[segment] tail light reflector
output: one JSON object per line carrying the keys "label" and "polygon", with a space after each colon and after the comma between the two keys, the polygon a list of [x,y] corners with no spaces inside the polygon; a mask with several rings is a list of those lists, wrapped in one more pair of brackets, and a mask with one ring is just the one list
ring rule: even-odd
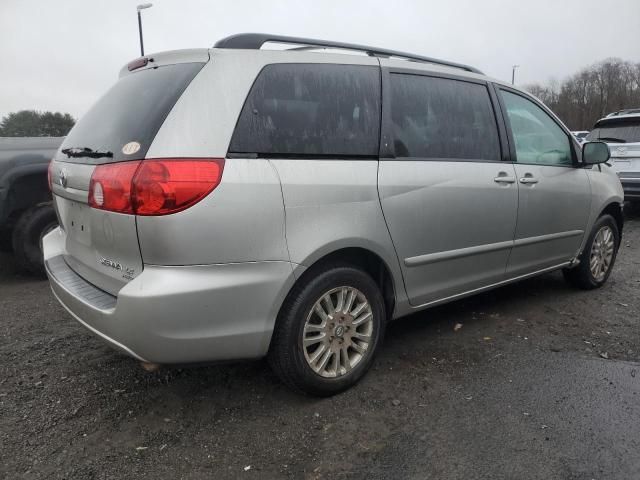
{"label": "tail light reflector", "polygon": [[53,158],[49,163],[48,168],[48,172],[47,177],[48,181],[49,191],[52,191],[52,173],[54,161]]}
{"label": "tail light reflector", "polygon": [[94,171],[89,185],[89,205],[94,208],[117,212],[147,216],[165,215],[175,213],[186,209],[200,201],[218,186],[221,180],[224,166],[224,159],[195,159],[167,158],[115,163],[97,166]]}

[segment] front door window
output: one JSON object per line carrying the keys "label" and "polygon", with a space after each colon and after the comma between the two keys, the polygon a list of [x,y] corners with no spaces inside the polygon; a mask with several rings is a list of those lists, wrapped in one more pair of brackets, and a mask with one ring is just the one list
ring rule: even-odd
{"label": "front door window", "polygon": [[554,120],[541,108],[533,102],[522,96],[506,91],[500,91],[505,105],[515,144],[516,156],[516,163],[558,166],[569,166],[573,165],[571,144],[568,136]]}

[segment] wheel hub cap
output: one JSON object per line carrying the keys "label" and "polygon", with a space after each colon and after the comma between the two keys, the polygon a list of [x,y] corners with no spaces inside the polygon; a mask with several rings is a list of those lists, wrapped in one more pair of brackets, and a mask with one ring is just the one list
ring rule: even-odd
{"label": "wheel hub cap", "polygon": [[305,359],[314,372],[323,377],[333,378],[348,374],[368,354],[374,326],[372,310],[368,300],[363,293],[352,287],[345,286],[330,290],[321,296],[315,303],[307,315],[302,338],[302,343]]}
{"label": "wheel hub cap", "polygon": [[613,232],[609,226],[603,226],[596,234],[593,241],[590,256],[590,270],[593,277],[598,282],[603,280],[607,274],[611,266],[615,247],[614,237]]}

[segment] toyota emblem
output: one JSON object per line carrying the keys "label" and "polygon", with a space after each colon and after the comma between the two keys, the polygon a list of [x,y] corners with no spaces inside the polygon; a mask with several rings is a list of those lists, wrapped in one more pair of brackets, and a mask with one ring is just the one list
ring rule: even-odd
{"label": "toyota emblem", "polygon": [[59,184],[64,188],[66,188],[68,180],[67,175],[65,170],[64,169],[60,171],[59,180]]}

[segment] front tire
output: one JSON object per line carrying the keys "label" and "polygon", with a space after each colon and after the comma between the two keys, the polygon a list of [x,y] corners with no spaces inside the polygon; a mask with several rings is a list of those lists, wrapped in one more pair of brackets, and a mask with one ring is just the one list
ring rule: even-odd
{"label": "front tire", "polygon": [[341,264],[310,272],[290,293],[281,310],[274,332],[268,356],[269,363],[283,382],[293,390],[315,396],[331,396],[347,389],[359,381],[370,367],[384,335],[385,321],[385,308],[383,298],[377,285],[367,273],[353,266]]}
{"label": "front tire", "polygon": [[582,289],[588,290],[601,287],[607,280],[613,268],[620,243],[620,236],[617,224],[613,217],[609,215],[603,215],[596,221],[583,251],[579,258],[580,262],[577,267],[563,270],[564,276],[568,283]]}
{"label": "front tire", "polygon": [[51,203],[34,206],[22,214],[17,222],[13,231],[12,240],[14,254],[19,268],[29,273],[39,275],[44,275],[44,267],[42,247],[42,240],[43,236],[57,226],[57,219],[55,211]]}

